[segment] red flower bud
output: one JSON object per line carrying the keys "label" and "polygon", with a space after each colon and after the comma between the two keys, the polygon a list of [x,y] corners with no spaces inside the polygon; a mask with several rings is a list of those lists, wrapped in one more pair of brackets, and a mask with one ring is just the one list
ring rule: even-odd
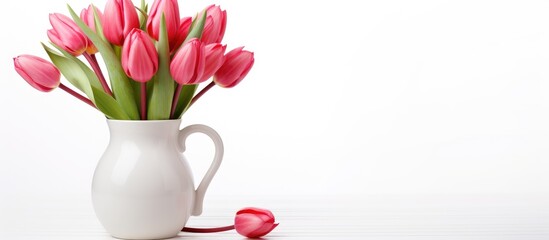
{"label": "red flower bud", "polygon": [[59,86],[61,76],[59,70],[51,63],[46,60],[36,56],[28,55],[21,55],[13,59],[16,72],[33,87],[38,90],[43,92],[47,92],[51,91]]}
{"label": "red flower bud", "polygon": [[129,33],[129,32],[135,28],[139,28],[139,21],[135,7],[131,0],[110,0],[106,3],[103,20],[103,32],[106,39],[113,44],[120,46],[124,43],[125,38]]}
{"label": "red flower bud", "polygon": [[249,238],[258,238],[264,236],[273,230],[279,223],[274,223],[275,219],[271,211],[265,209],[255,208],[249,208],[245,208],[237,212],[235,219],[235,228],[238,233]]}
{"label": "red flower bud", "polygon": [[207,13],[206,12],[207,16],[201,40],[206,44],[215,43],[220,43],[222,40],[225,32],[227,19],[227,14],[225,10],[221,10],[220,6],[211,5],[206,9]]}
{"label": "red flower bud", "polygon": [[172,49],[175,44],[178,31],[180,24],[180,19],[179,8],[177,0],[155,0],[151,8],[147,21],[147,31],[154,39],[159,40],[161,18],[163,13],[165,18],[168,38],[169,43]]}
{"label": "red flower bud", "polygon": [[[90,4],[88,8],[84,8],[81,12],[80,17],[86,25],[92,29],[94,31],[96,31],[95,24],[95,20],[94,9],[97,14],[100,22],[102,22],[103,16],[102,12],[94,6]],[[93,54],[98,52],[97,48],[95,47],[90,39],[86,37],[87,39],[87,47],[86,52],[89,54]]]}
{"label": "red flower bud", "polygon": [[170,64],[170,72],[174,80],[178,83],[182,85],[193,84],[197,84],[201,82],[205,67],[205,49],[203,45],[197,38],[191,40],[186,43],[177,51]]}
{"label": "red flower bud", "polygon": [[248,73],[251,69],[254,63],[254,53],[249,51],[243,50],[243,47],[241,47],[231,51],[225,55],[225,60],[222,66],[217,71],[214,76],[214,80],[216,84],[222,87],[229,88],[236,86]]}
{"label": "red flower bud", "polygon": [[205,81],[212,77],[217,70],[223,65],[225,57],[224,55],[226,47],[226,44],[225,46],[219,43],[214,43],[206,45],[205,50],[205,56],[206,54],[205,62],[205,68],[204,72],[202,76],[201,82]]}
{"label": "red flower bud", "polygon": [[73,20],[66,16],[58,13],[54,13],[49,15],[50,22],[53,28],[47,31],[48,38],[55,44],[62,48],[66,51],[75,56],[79,56],[86,50],[88,41],[87,38]]}
{"label": "red flower bud", "polygon": [[122,48],[121,63],[126,74],[133,79],[139,82],[146,82],[152,79],[152,78],[158,69],[158,55],[155,47],[149,35],[140,29],[133,29],[128,35]]}

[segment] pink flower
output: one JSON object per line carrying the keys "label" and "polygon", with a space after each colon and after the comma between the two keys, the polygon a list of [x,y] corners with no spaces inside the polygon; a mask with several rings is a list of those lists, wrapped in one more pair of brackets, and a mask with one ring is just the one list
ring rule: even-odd
{"label": "pink flower", "polygon": [[199,40],[195,38],[189,41],[182,46],[176,53],[171,62],[170,67],[170,72],[174,80],[178,83],[182,85],[197,84],[201,82],[203,73],[205,68],[205,48]]}
{"label": "pink flower", "polygon": [[206,23],[205,24],[201,40],[206,44],[215,43],[219,43],[222,41],[225,31],[226,27],[227,15],[225,10],[221,10],[220,6],[211,5],[206,9],[207,13]]}
{"label": "pink flower", "polygon": [[181,46],[186,38],[190,30],[190,27],[192,23],[192,18],[190,17],[185,17],[180,20],[180,24],[177,33],[174,44],[169,46],[172,51],[175,50]]}
{"label": "pink flower", "polygon": [[126,39],[122,48],[121,62],[124,70],[127,75],[136,81],[141,82],[146,82],[152,79],[152,78],[158,69],[158,55],[151,39],[148,34],[141,30],[136,28],[131,31],[126,38]]}
{"label": "pink flower", "polygon": [[62,48],[66,51],[75,56],[79,56],[81,54],[86,50],[88,41],[87,38],[81,31],[74,21],[68,17],[62,14],[56,13],[49,15],[50,22],[53,28],[47,31],[48,38],[55,44]]}
{"label": "pink flower", "polygon": [[275,221],[274,216],[271,211],[265,209],[255,208],[249,207],[251,208],[245,208],[237,212],[235,219],[235,228],[238,233],[249,238],[258,238],[263,236],[267,234],[273,230],[279,224],[273,222]]}
{"label": "pink flower", "polygon": [[132,0],[108,0],[107,5],[106,3],[103,19],[103,32],[106,39],[113,44],[120,46],[124,43],[125,38],[133,28],[139,28],[139,20],[136,11],[135,7],[131,1]]}
{"label": "pink flower", "polygon": [[162,14],[164,14],[166,22],[166,26],[169,42],[172,49],[175,44],[177,35],[180,24],[180,19],[179,8],[177,0],[155,0],[150,10],[149,16],[147,22],[147,31],[154,39],[158,40],[160,32],[160,26]]}
{"label": "pink flower", "polygon": [[21,55],[13,59],[16,72],[33,87],[38,90],[43,92],[47,92],[51,91],[59,86],[60,82],[60,73],[58,69],[51,63],[46,60],[36,56],[28,55]]}
{"label": "pink flower", "polygon": [[94,9],[97,14],[100,21],[101,23],[103,18],[103,13],[96,7],[91,4],[86,8],[82,9],[80,16],[84,23],[94,31],[96,31],[95,24],[94,11]]}
{"label": "pink flower", "polygon": [[242,49],[245,47],[241,47],[235,49],[231,51],[225,55],[225,61],[221,67],[217,71],[214,76],[214,80],[216,84],[222,87],[229,88],[236,86],[248,73],[251,69],[254,63],[254,53]]}
{"label": "pink flower", "polygon": [[[95,25],[94,10],[94,8],[98,16],[100,22],[102,22],[103,16],[102,12],[94,6],[90,4],[87,8],[82,9],[80,16],[84,23],[94,31],[96,31]],[[97,48],[93,45],[92,41],[87,38],[88,42],[87,43],[87,47],[86,52],[89,54],[93,54],[97,52]]]}
{"label": "pink flower", "polygon": [[216,71],[223,65],[225,57],[224,55],[226,48],[226,44],[225,46],[219,43],[214,43],[206,45],[205,50],[206,59],[205,60],[205,68],[204,72],[202,76],[201,82],[208,80],[209,78],[213,76]]}

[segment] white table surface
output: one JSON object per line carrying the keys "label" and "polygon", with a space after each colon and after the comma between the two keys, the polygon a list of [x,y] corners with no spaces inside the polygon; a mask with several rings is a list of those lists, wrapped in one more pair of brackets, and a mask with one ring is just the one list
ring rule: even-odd
{"label": "white table surface", "polygon": [[[248,206],[264,207],[272,210],[281,225],[264,239],[492,239],[549,240],[549,196],[519,195],[392,195],[358,196],[263,196],[259,197],[229,196],[211,196],[207,195],[204,212],[201,217],[191,217],[187,226],[201,227],[226,225],[231,224],[235,212],[240,208]],[[74,239],[113,239],[104,231],[94,214],[89,195],[55,196],[35,196],[13,195],[0,199],[0,239],[53,239],[57,240]],[[244,239],[233,230],[225,233],[207,234],[197,234],[181,233],[176,239]]]}

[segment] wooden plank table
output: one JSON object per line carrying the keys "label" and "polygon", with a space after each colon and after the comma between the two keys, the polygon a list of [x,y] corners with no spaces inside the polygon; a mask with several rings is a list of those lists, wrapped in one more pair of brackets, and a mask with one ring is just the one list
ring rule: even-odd
{"label": "wooden plank table", "polygon": [[[202,227],[227,225],[232,223],[235,212],[242,207],[253,206],[271,209],[281,225],[264,239],[387,239],[452,239],[545,240],[549,239],[549,196],[521,195],[408,195],[332,196],[220,196],[211,195],[206,198],[204,213],[199,217],[191,217],[187,226]],[[104,230],[94,215],[90,195],[68,196],[26,196],[16,195],[0,199],[0,239],[21,240],[34,239],[59,240],[72,239],[93,240],[113,239]],[[176,239],[245,239],[233,231],[211,234],[197,234],[181,233]]]}

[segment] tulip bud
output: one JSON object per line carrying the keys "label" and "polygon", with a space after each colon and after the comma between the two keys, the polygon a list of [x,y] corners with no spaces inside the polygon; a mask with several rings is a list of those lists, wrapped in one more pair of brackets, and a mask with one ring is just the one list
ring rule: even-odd
{"label": "tulip bud", "polygon": [[51,63],[46,60],[36,56],[28,55],[21,55],[13,59],[16,72],[33,87],[38,90],[43,92],[47,92],[51,91],[59,86],[60,82],[60,71]]}
{"label": "tulip bud", "polygon": [[154,44],[148,34],[141,30],[136,28],[131,31],[126,38],[122,48],[121,63],[126,74],[131,78],[139,82],[146,82],[152,79],[152,78],[158,69],[158,56]]}
{"label": "tulip bud", "polygon": [[216,84],[222,87],[229,88],[233,87],[239,83],[248,73],[251,69],[254,63],[254,53],[245,50],[241,50],[245,47],[242,47],[234,49],[225,55],[225,60],[223,64],[217,71],[214,76],[214,80]]}
{"label": "tulip bud", "polygon": [[225,31],[226,27],[227,15],[225,10],[221,10],[220,6],[211,5],[206,9],[207,13],[206,21],[204,27],[201,39],[203,43],[207,44],[214,43],[219,43],[222,41]]}
{"label": "tulip bud", "polygon": [[106,3],[103,19],[103,32],[106,39],[113,44],[120,46],[124,43],[125,38],[133,28],[139,28],[139,20],[136,11],[135,7],[131,1],[132,0],[110,0]]}
{"label": "tulip bud", "polygon": [[162,14],[164,14],[165,19],[166,23],[166,27],[168,38],[171,48],[175,45],[177,35],[180,24],[180,17],[178,4],[177,0],[155,0],[151,8],[147,21],[147,31],[154,39],[159,40],[160,28]]}
{"label": "tulip bud", "polygon": [[[80,16],[80,17],[87,26],[91,28],[94,32],[96,31],[95,24],[95,20],[94,9],[97,14],[100,22],[102,22],[103,16],[102,12],[94,6],[90,4],[87,8],[82,9]],[[87,47],[86,52],[89,54],[93,54],[97,52],[97,48],[93,45],[92,41],[87,38],[88,42],[87,43]]]}
{"label": "tulip bud", "polygon": [[52,42],[71,54],[75,56],[79,56],[81,54],[86,50],[88,41],[87,38],[73,20],[66,16],[58,13],[54,13],[49,15],[49,19],[53,29],[48,30],[47,33],[48,37]]}
{"label": "tulip bud", "polygon": [[195,38],[189,41],[182,46],[176,53],[171,62],[170,67],[170,72],[174,80],[178,83],[182,85],[197,84],[201,82],[203,73],[205,68],[205,48],[199,40]]}
{"label": "tulip bud", "polygon": [[255,208],[245,208],[237,212],[235,219],[235,228],[238,233],[249,238],[258,238],[264,236],[273,230],[279,224],[273,222],[275,221],[274,216],[271,211],[265,209]]}
{"label": "tulip bud", "polygon": [[224,55],[226,48],[226,44],[225,46],[219,43],[213,43],[205,46],[205,68],[201,81],[202,82],[207,80],[214,75],[215,72],[223,65],[225,57]]}
{"label": "tulip bud", "polygon": [[192,18],[190,17],[185,17],[180,20],[180,24],[177,33],[174,44],[169,46],[172,51],[177,50],[183,43],[187,36],[190,30],[190,27],[192,23]]}

